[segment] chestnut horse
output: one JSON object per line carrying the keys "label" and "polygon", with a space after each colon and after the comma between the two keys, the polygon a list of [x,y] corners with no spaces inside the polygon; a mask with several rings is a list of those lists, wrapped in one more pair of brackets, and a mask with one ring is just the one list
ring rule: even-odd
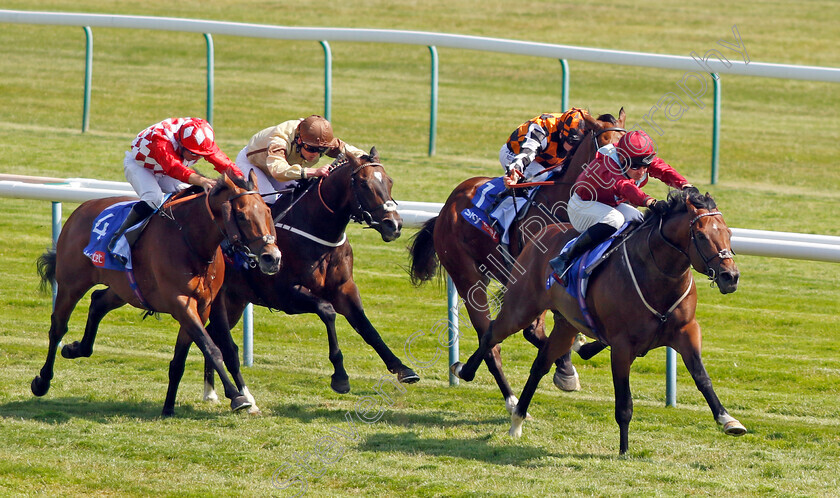
{"label": "chestnut horse", "polygon": [[541,241],[547,250],[537,244],[529,244],[517,260],[526,270],[526,275],[509,286],[501,310],[475,352],[465,364],[452,364],[451,372],[469,382],[487,352],[505,338],[529,323],[546,309],[553,310],[555,325],[547,341],[540,349],[512,418],[510,435],[520,437],[527,409],[540,381],[556,358],[568,352],[579,331],[611,347],[611,363],[615,396],[615,418],[620,428],[620,454],[628,450],[628,430],[633,411],[629,380],[630,367],[635,359],[658,347],[667,346],[679,352],[697,387],[705,398],[717,423],[730,435],[743,435],[747,430],[721,405],[701,360],[701,330],[696,318],[697,293],[691,268],[707,275],[723,294],[735,292],[739,278],[739,271],[733,259],[730,240],[731,232],[712,198],[694,189],[669,194],[667,212],[661,216],[650,210],[643,221],[617,243],[591,275],[585,300],[586,307],[591,313],[591,321],[587,320],[576,299],[555,283],[546,291],[546,281],[551,272],[548,262],[576,232],[568,224],[551,227]]}
{"label": "chestnut horse", "polygon": [[[584,166],[593,159],[598,148],[609,143],[616,143],[624,133],[625,113],[622,107],[618,119],[608,114],[594,118],[587,116],[585,122],[586,136],[561,174],[551,178],[555,185],[542,187],[535,193],[533,201],[519,222],[514,222],[510,229],[510,246],[506,248],[472,225],[461,216],[461,212],[471,205],[477,189],[492,178],[477,177],[466,180],[456,187],[445,203],[438,216],[428,221],[414,237],[410,249],[410,272],[412,283],[419,285],[433,278],[441,265],[447,271],[464,302],[470,320],[480,339],[484,336],[490,323],[490,308],[487,287],[491,279],[497,280],[503,287],[518,280],[523,273],[521,265],[513,263],[527,240],[538,239],[547,226],[568,220],[566,209],[572,187]],[[502,370],[500,351],[498,347],[487,352],[486,363],[504,398],[509,413],[518,401]],[[580,389],[577,373],[571,363],[570,354],[558,359],[554,383],[563,390],[576,390]],[[541,317],[523,330],[525,338],[537,347],[545,342],[544,321]]]}
{"label": "chestnut horse", "polygon": [[38,270],[44,286],[55,278],[58,289],[51,321],[46,362],[31,384],[33,395],[42,396],[48,392],[53,374],[56,351],[68,328],[68,320],[78,301],[95,284],[104,284],[108,287],[93,292],[83,339],[62,347],[62,357],[73,358],[91,356],[99,323],[107,313],[127,303],[142,309],[171,314],[180,325],[174,356],[169,369],[169,384],[162,416],[173,416],[176,392],[183,373],[189,347],[193,341],[223,379],[226,394],[234,411],[249,407],[250,403],[224,372],[220,352],[203,327],[209,316],[211,303],[220,289],[224,276],[224,260],[219,245],[225,239],[253,255],[263,273],[276,273],[280,266],[280,251],[275,243],[276,235],[269,209],[256,189],[254,175],[248,181],[224,174],[209,192],[194,194],[195,189],[184,190],[162,206],[152,218],[132,249],[133,271],[138,291],[134,292],[125,272],[97,267],[83,253],[96,218],[104,209],[119,202],[133,200],[127,197],[107,198],[88,201],[80,205],[68,218],[55,247],[38,258]]}
{"label": "chestnut horse", "polygon": [[[372,148],[369,154],[358,158],[350,154],[341,156],[332,163],[329,176],[321,178],[300,196],[277,224],[278,244],[284,256],[284,264],[279,273],[270,276],[228,265],[224,286],[216,300],[208,329],[221,348],[227,366],[239,388],[247,391],[240,369],[237,347],[230,337],[229,328],[238,323],[248,302],[292,314],[315,313],[326,326],[329,346],[329,358],[334,368],[330,387],[340,394],[350,392],[350,385],[337,340],[335,324],[336,312],[344,316],[353,328],[378,354],[389,371],[402,383],[418,382],[419,376],[396,356],[384,342],[365,314],[358,289],[353,279],[353,251],[344,231],[351,220],[366,224],[378,231],[385,242],[396,240],[401,234],[402,221],[391,194],[393,181],[386,173],[376,149]],[[205,366],[205,399],[215,399],[213,369]],[[277,202],[272,209],[277,210],[283,202]],[[221,317],[215,313],[224,311],[227,316]],[[258,411],[255,404],[251,412]]]}

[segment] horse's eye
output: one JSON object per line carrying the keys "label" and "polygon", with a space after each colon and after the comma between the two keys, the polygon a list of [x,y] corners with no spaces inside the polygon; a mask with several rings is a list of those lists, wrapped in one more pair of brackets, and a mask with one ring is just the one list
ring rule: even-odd
{"label": "horse's eye", "polygon": [[699,240],[707,240],[707,236],[702,232],[698,232],[697,235],[696,235]]}

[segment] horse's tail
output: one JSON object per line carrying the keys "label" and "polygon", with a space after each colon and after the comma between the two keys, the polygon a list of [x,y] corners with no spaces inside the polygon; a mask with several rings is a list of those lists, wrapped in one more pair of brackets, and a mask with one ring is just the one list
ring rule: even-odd
{"label": "horse's tail", "polygon": [[424,223],[421,229],[413,236],[409,249],[411,263],[409,272],[412,285],[418,286],[427,281],[431,280],[437,273],[439,266],[439,262],[435,250],[433,240],[433,234],[437,217],[434,217]]}
{"label": "horse's tail", "polygon": [[56,272],[56,265],[57,257],[55,248],[51,248],[42,254],[36,261],[37,271],[41,279],[39,287],[42,292],[46,290],[48,285],[50,285],[55,278]]}

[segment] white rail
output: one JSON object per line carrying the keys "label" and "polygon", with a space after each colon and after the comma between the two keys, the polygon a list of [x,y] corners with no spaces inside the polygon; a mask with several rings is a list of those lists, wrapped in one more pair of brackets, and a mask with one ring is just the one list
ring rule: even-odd
{"label": "white rail", "polygon": [[162,17],[0,10],[0,22],[15,23],[162,30],[290,40],[366,42],[410,44],[484,51],[593,62],[692,71],[701,70],[714,73],[833,82],[840,82],[840,69],[835,68],[752,62],[747,55],[744,60],[731,60],[726,63],[712,56],[701,64],[692,57],[590,48],[485,37],[416,31],[375,29],[295,27]]}
{"label": "white rail", "polygon": [[[733,228],[732,249],[738,254],[831,262],[840,262],[840,237],[834,236]],[[62,179],[58,178],[31,177],[0,174],[0,197],[7,197],[42,200],[57,202],[82,202],[90,199],[117,196],[137,197],[128,183],[79,178]],[[410,201],[398,201],[398,211],[403,218],[404,226],[415,228],[437,215],[442,207],[441,203]]]}

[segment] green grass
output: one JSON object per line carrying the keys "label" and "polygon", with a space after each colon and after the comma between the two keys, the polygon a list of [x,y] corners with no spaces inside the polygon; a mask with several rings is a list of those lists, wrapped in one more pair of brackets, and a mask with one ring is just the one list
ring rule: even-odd
{"label": "green grass", "polygon": [[[353,389],[347,396],[331,392],[325,333],[316,316],[287,316],[256,309],[255,366],[244,371],[264,415],[252,418],[200,401],[202,362],[193,349],[179,393],[175,419],[159,419],[177,327],[171,318],[141,320],[138,309],[117,309],[103,321],[93,357],[71,361],[58,357],[52,390],[43,398],[33,398],[28,385],[43,363],[49,323],[50,296],[38,294],[34,260],[50,243],[50,208],[47,202],[0,198],[0,364],[6,380],[0,387],[0,495],[293,495],[299,488],[277,489],[271,484],[302,476],[310,496],[617,495],[836,496],[840,471],[840,269],[839,265],[738,255],[743,280],[737,293],[724,296],[698,276],[705,363],[721,401],[750,431],[739,439],[721,434],[683,365],[678,368],[678,407],[664,407],[665,351],[657,349],[634,363],[631,380],[635,404],[628,455],[619,458],[608,353],[577,364],[584,388],[580,393],[559,393],[546,378],[534,398],[522,440],[507,437],[509,419],[495,385],[482,366],[474,383],[449,388],[445,355],[435,360],[436,342],[431,333],[445,316],[445,291],[438,285],[412,289],[405,274],[407,236],[389,245],[355,225],[348,233],[356,252],[355,273],[369,317],[396,354],[408,362],[404,346],[413,332],[430,331],[411,344],[422,379],[386,406],[367,405],[386,370],[374,352],[339,318],[338,331]],[[410,29],[680,55],[710,50],[737,25],[752,61],[840,67],[839,4],[829,1],[745,2],[618,1],[599,5],[543,1],[517,5],[509,2],[253,1],[158,2],[5,0],[2,8],[171,16],[284,25]],[[81,135],[84,36],[81,28],[3,24],[0,33],[0,173],[123,180],[122,155],[132,136],[148,125],[171,115],[204,115],[204,39],[196,34],[95,28],[91,131]],[[399,199],[442,202],[457,183],[470,176],[498,174],[497,149],[513,128],[538,112],[560,110],[559,64],[552,60],[441,48],[437,154],[428,158],[429,56],[425,46],[333,42],[333,123],[338,136],[357,146],[379,148]],[[711,91],[677,121],[660,121],[659,154],[713,196],[732,227],[840,235],[835,216],[840,180],[835,153],[840,135],[840,95],[835,84],[724,76],[720,183],[708,186],[711,134]],[[215,125],[221,148],[233,156],[254,132],[281,121],[323,111],[322,50],[317,43],[216,36]],[[682,72],[571,62],[571,105],[614,114],[624,105],[630,124],[638,121],[668,92],[676,92]],[[506,373],[516,390],[524,384],[536,351],[517,335],[503,344]],[[81,338],[88,298],[73,315],[65,342]],[[461,342],[462,359],[478,345],[473,331],[466,329]],[[354,422],[354,434],[345,416],[366,410],[373,423]],[[661,197],[665,189],[652,183],[646,190]]]}

